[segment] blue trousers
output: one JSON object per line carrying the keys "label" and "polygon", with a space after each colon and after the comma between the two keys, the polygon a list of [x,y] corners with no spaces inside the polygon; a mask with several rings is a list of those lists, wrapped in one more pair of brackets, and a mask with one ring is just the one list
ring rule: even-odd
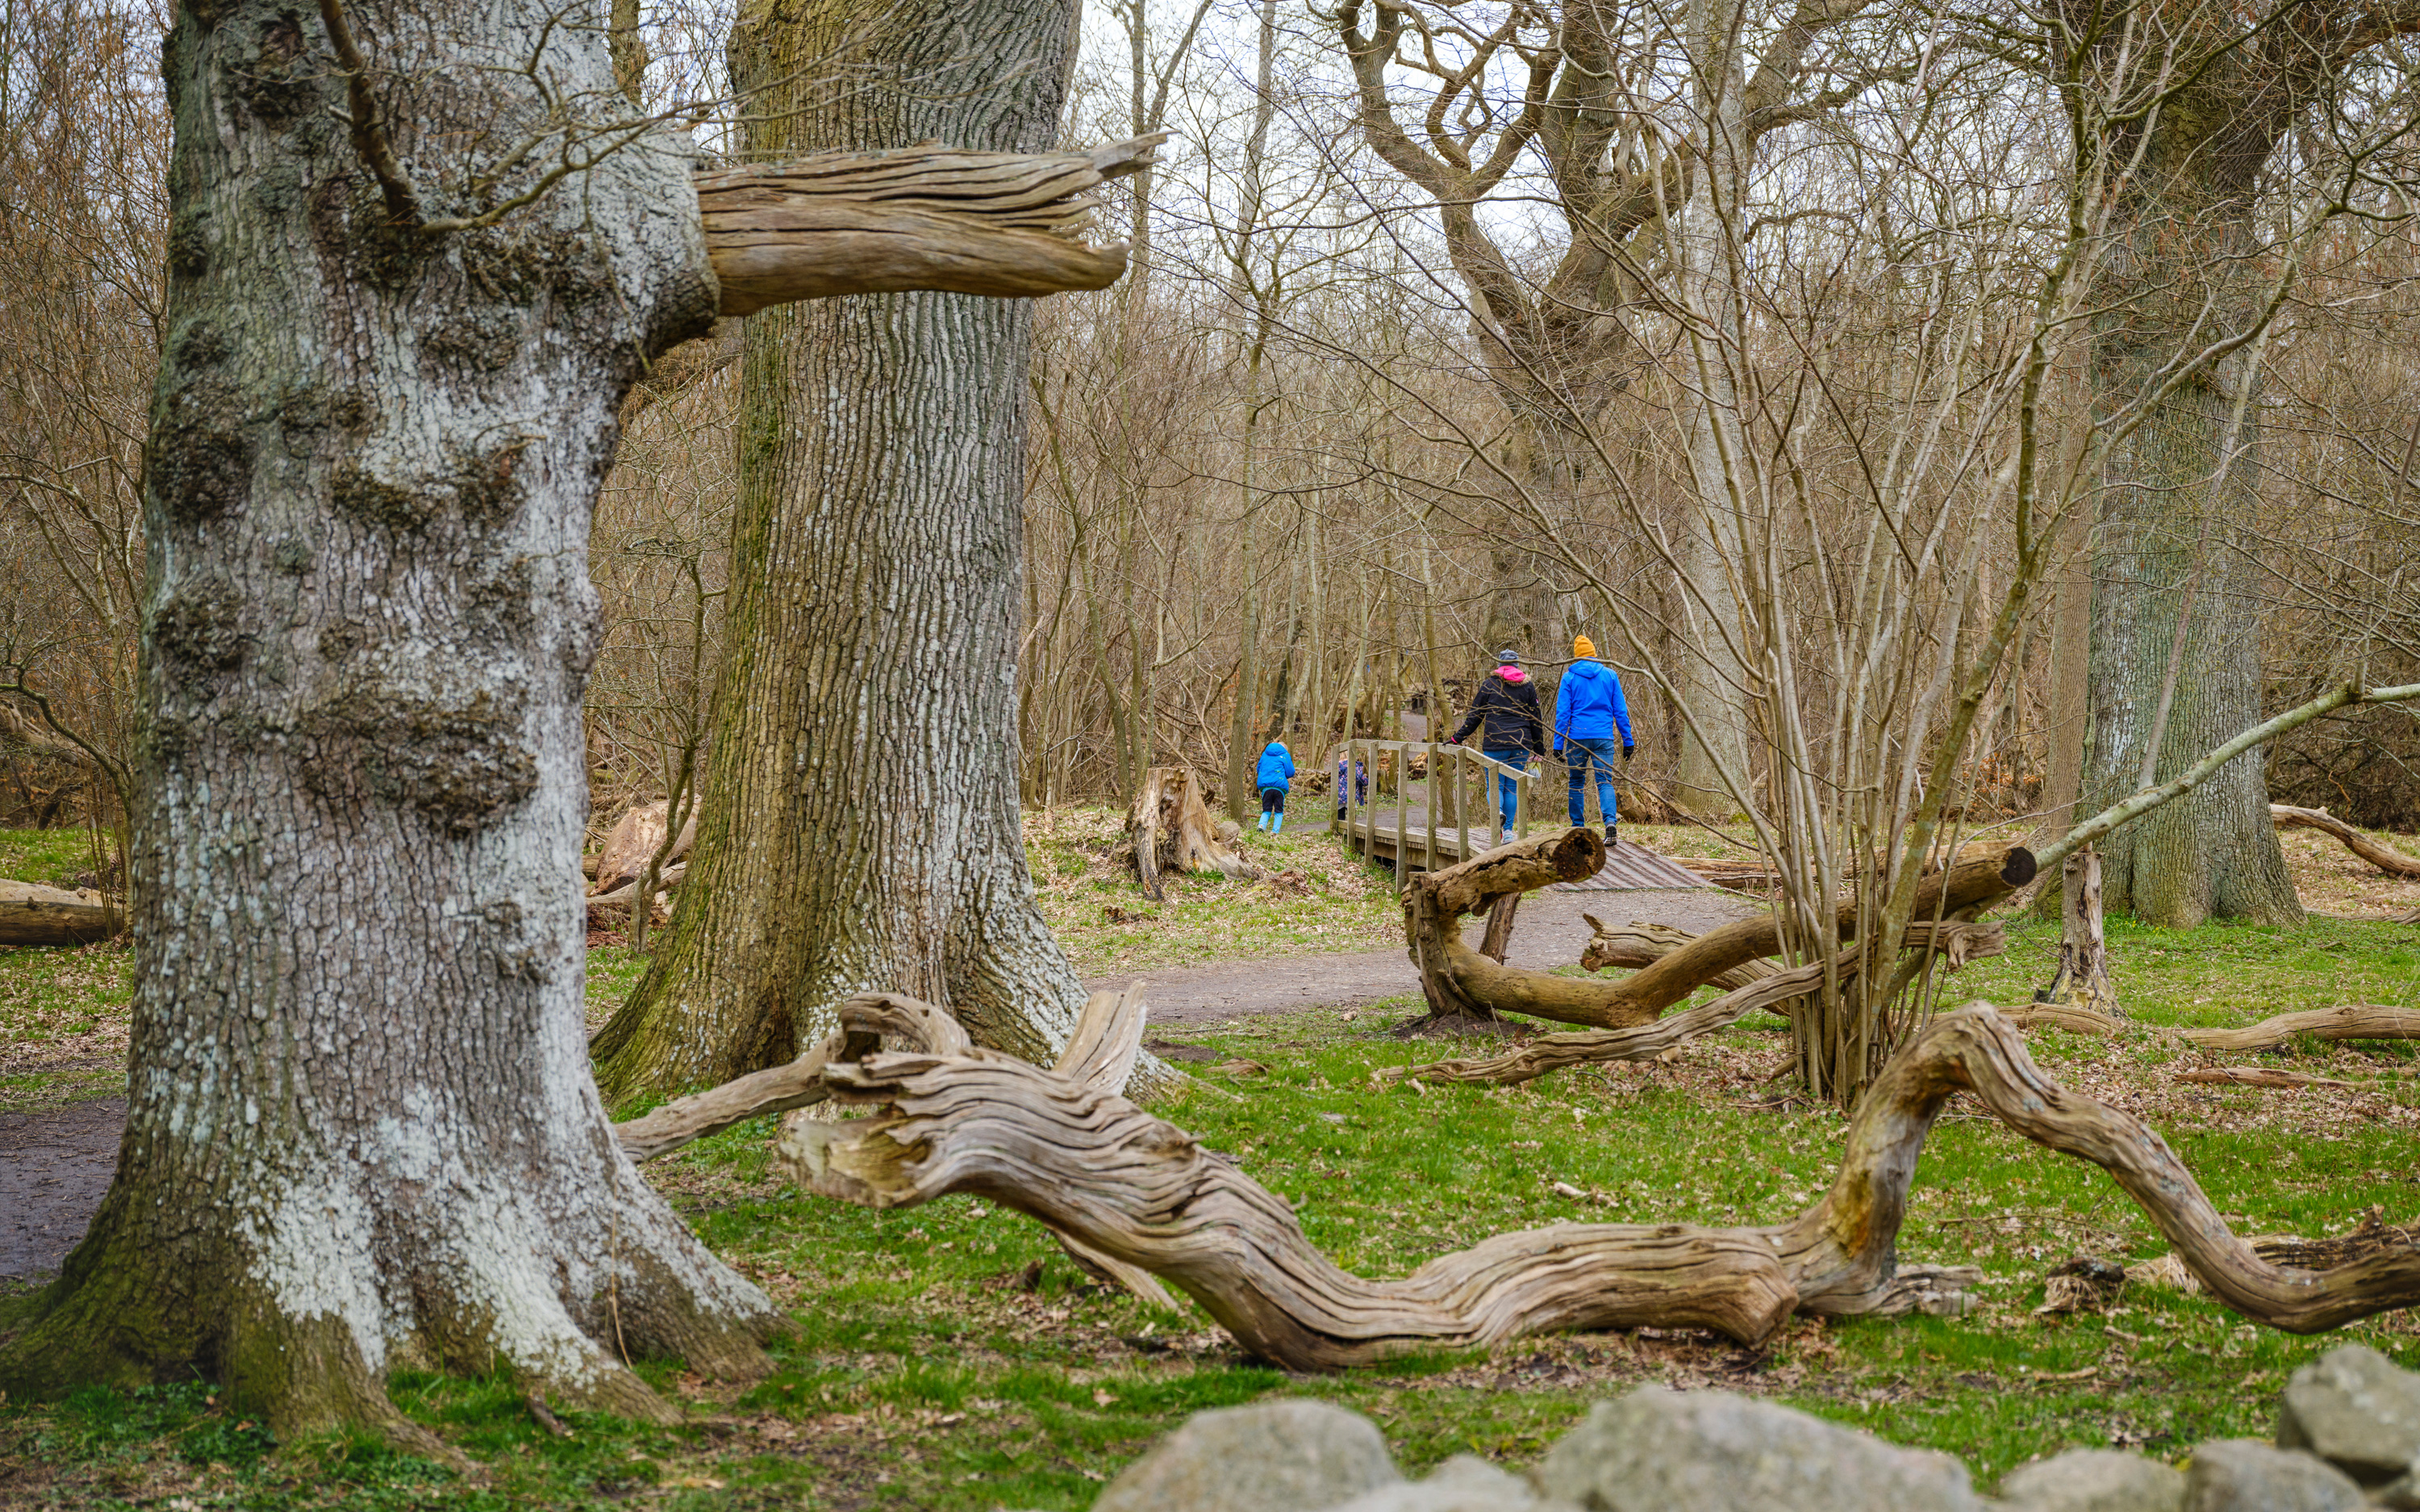
{"label": "blue trousers", "polygon": [[[1497,781],[1501,828],[1509,830],[1515,826],[1517,779],[1498,773]],[[1525,771],[1529,758],[1527,749],[1482,749],[1481,754],[1487,758]]]}
{"label": "blue trousers", "polygon": [[1619,822],[1613,778],[1621,745],[1617,738],[1609,737],[1567,737],[1562,749],[1569,771],[1569,805],[1572,826],[1585,825],[1584,788],[1588,775],[1593,767],[1595,784],[1605,825],[1611,825]]}

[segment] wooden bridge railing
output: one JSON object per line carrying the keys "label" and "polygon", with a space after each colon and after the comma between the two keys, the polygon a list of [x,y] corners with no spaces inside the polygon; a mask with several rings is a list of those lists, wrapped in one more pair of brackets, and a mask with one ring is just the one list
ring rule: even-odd
{"label": "wooden bridge railing", "polygon": [[[1495,760],[1469,747],[1450,743],[1355,738],[1329,751],[1331,772],[1341,754],[1346,763],[1336,795],[1344,814],[1342,829],[1347,843],[1366,856],[1380,837],[1379,817],[1388,779],[1394,795],[1394,889],[1399,893],[1416,852],[1422,870],[1437,870],[1440,853],[1437,831],[1441,822],[1461,838],[1453,860],[1493,846],[1497,820],[1497,782],[1501,777],[1514,779],[1514,831],[1525,839],[1529,820],[1529,788],[1542,775]],[[1404,785],[1415,756],[1425,764],[1417,842]],[[1478,823],[1486,825],[1490,845],[1474,847],[1468,837]],[[1353,777],[1356,766],[1369,775],[1366,797]]]}

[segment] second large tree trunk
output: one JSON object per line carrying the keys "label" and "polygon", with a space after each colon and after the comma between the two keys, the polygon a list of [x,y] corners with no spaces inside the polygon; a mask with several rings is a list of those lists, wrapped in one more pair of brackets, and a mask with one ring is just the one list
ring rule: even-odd
{"label": "second large tree trunk", "polygon": [[[2151,782],[2166,780],[2261,717],[2262,576],[2255,556],[2259,404],[2253,347],[2240,349],[2159,399],[2142,425],[2106,446],[2100,527],[2095,541],[2083,812],[2094,811]],[[2168,363],[2254,319],[2262,294],[2250,251],[2252,185],[2269,148],[2258,117],[2270,102],[2223,64],[2195,107],[2162,111],[2150,162],[2134,191],[2134,223],[2111,258],[2101,292],[2109,310],[2095,336],[2095,422],[2119,413],[2161,387]],[[2270,819],[2262,763],[2237,761],[2189,795],[2113,834],[2102,843],[2106,907],[2155,923],[2186,927],[2212,916],[2285,923],[2304,917]]]}
{"label": "second large tree trunk", "polygon": [[[686,901],[649,975],[592,1046],[609,1100],[709,1084],[787,1060],[831,1026],[831,1005],[860,990],[899,990],[950,1005],[982,1042],[1047,1062],[1063,1041],[1086,995],[1034,907],[1018,827],[1013,691],[1018,600],[1029,305],[939,292],[845,297],[752,316],[745,361],[729,660],[717,691],[714,741]],[[749,148],[757,158],[895,147],[934,137],[965,148],[1033,151],[1051,144],[1074,32],[1064,0],[974,8],[910,0],[869,23],[857,8],[823,2],[744,8],[731,45],[735,80],[757,95]]]}

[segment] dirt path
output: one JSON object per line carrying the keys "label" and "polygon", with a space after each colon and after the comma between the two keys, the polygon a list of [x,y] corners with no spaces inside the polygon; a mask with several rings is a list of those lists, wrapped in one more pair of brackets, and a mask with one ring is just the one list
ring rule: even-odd
{"label": "dirt path", "polygon": [[114,1176],[127,1104],[121,1098],[74,1103],[37,1113],[0,1115],[0,1210],[8,1214],[0,1224],[0,1281],[23,1280],[54,1273],[84,1232]]}
{"label": "dirt path", "polygon": [[[114,1175],[126,1108],[124,1099],[106,1099],[35,1113],[0,1115],[0,1282],[22,1282],[53,1274],[85,1231]],[[1090,983],[1094,988],[1121,987],[1140,976],[1149,983],[1153,1025],[1197,1026],[1247,1015],[1281,1014],[1311,1007],[1354,1006],[1418,993],[1418,977],[1402,949],[1307,958],[1221,963],[1112,977]],[[1611,921],[1653,920],[1700,933],[1755,910],[1758,905],[1721,893],[1675,891],[1606,894],[1535,894],[1524,899],[1514,933],[1510,964],[1542,970],[1575,963],[1590,933],[1580,914],[1590,911]]]}
{"label": "dirt path", "polygon": [[[1121,988],[1140,979],[1147,984],[1151,1024],[1156,1026],[1206,1025],[1243,1015],[1280,1014],[1311,1007],[1351,1007],[1418,993],[1418,975],[1404,949],[1391,949],[1305,958],[1218,963],[1114,975],[1087,981],[1094,990]],[[1590,933],[1581,914],[1593,913],[1609,923],[1652,920],[1700,933],[1760,910],[1761,904],[1726,893],[1678,890],[1581,894],[1542,893],[1526,896],[1520,907],[1508,964],[1538,970],[1576,964]],[[1466,930],[1466,938],[1476,946],[1481,927],[1476,920]]]}

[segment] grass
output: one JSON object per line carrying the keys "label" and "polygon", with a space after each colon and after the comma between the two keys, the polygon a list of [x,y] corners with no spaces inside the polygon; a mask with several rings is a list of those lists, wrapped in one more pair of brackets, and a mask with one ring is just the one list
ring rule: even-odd
{"label": "grass", "polygon": [[1264,875],[1249,881],[1210,874],[1168,879],[1165,904],[1154,904],[1144,894],[1123,850],[1122,814],[1113,809],[1069,807],[1027,815],[1024,825],[1029,866],[1042,914],[1082,975],[1093,977],[1204,963],[1371,950],[1401,950],[1402,914],[1384,870],[1344,855],[1333,837],[1314,823],[1326,816],[1319,795],[1295,795],[1296,822],[1274,837],[1247,825],[1236,846]]}
{"label": "grass", "polygon": [[[1983,1306],[1964,1318],[1793,1323],[1761,1351],[1679,1330],[1522,1340],[1495,1350],[1432,1354],[1339,1378],[1293,1379],[1243,1358],[1198,1310],[1165,1316],[1090,1284],[1031,1221],[971,1198],[875,1213],[801,1196],[768,1173],[765,1125],[738,1128],[647,1169],[709,1244],[769,1290],[797,1322],[768,1380],[737,1388],[643,1362],[648,1379],[688,1406],[689,1421],[670,1429],[577,1416],[566,1440],[538,1429],[507,1381],[402,1374],[395,1399],[485,1467],[477,1482],[343,1436],[274,1445],[195,1383],[0,1409],[0,1505],[429,1508],[659,1506],[908,1509],[1083,1508],[1122,1466],[1192,1412],[1284,1394],[1330,1398],[1377,1417],[1407,1470],[1467,1451],[1520,1467],[1595,1401],[1645,1380],[1749,1392],[1966,1459],[1983,1487],[2029,1457],[2110,1443],[2172,1458],[2211,1437],[2269,1434],[2286,1375],[2336,1343],[2360,1340],[2420,1369],[2420,1319],[2407,1311],[2305,1340],[2249,1326],[2201,1296],[2133,1285],[2107,1318],[2036,1319],[2043,1273],[2073,1254],[2138,1261],[2166,1246],[2099,1169],[2044,1152],[1973,1112],[1951,1112],[1925,1149],[1900,1252],[1905,1260],[1981,1266]],[[1843,1129],[1838,1116],[1779,1096],[1785,1038],[1769,1019],[1707,1038],[1672,1063],[1565,1073],[1516,1089],[1373,1090],[1370,1070],[1435,1054],[1378,1034],[1409,1002],[1225,1024],[1181,1037],[1269,1068],[1180,1100],[1164,1113],[1299,1205],[1310,1238],[1351,1270],[1392,1275],[1502,1229],[1568,1221],[1774,1222],[1807,1206],[1831,1179]],[[2410,1045],[2294,1044],[2260,1059],[2363,1082],[2353,1093],[2199,1088],[2169,1079],[2181,1061],[2209,1058],[2159,1031],[2348,1001],[2420,1003],[2420,931],[2321,918],[2301,928],[2110,929],[2117,984],[2138,1026],[2116,1042],[2039,1030],[2029,1040],[2048,1073],[2145,1117],[2174,1144],[2241,1232],[2342,1232],[2375,1204],[2398,1222],[2419,1213],[2420,1059]],[[2019,999],[2048,976],[2055,931],[2020,923],[2009,952],[1953,978],[1944,1001]],[[103,985],[95,952],[42,1000],[91,1003]],[[591,954],[599,988],[617,996],[639,963],[606,949]],[[1246,888],[1202,888],[1171,908],[1228,898],[1239,914],[1261,905]],[[8,1005],[29,963],[0,957]],[[1071,829],[1037,849],[1098,842]],[[1321,893],[1347,916],[1362,900]],[[1557,1181],[1597,1200],[1559,1198]]]}

